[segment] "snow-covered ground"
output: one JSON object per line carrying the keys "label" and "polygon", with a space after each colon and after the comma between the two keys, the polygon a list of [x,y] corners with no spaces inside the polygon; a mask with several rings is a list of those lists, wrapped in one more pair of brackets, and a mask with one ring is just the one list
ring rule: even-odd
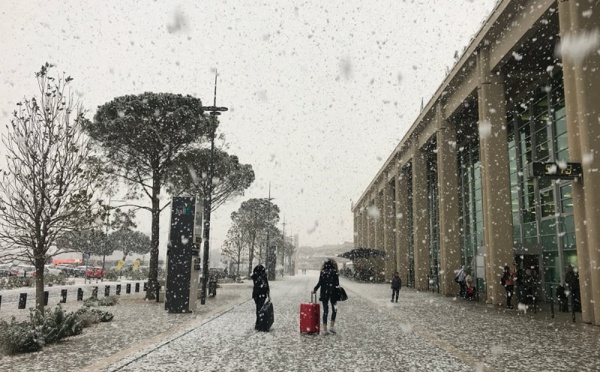
{"label": "snow-covered ground", "polygon": [[573,324],[567,315],[552,320],[548,313],[529,314],[471,302],[467,302],[430,293],[419,293],[403,287],[399,303],[390,303],[390,284],[368,284],[341,280],[350,300],[338,305],[337,335],[305,335],[299,333],[299,306],[310,299],[310,291],[317,281],[317,272],[308,272],[307,276],[286,277],[270,284],[275,310],[275,323],[269,333],[254,331],[254,304],[251,298],[251,283],[222,285],[215,299],[211,299],[195,314],[166,314],[161,305],[140,300],[124,300],[113,309],[116,315],[113,323],[101,324],[66,342],[45,348],[43,352],[0,359],[0,370],[12,370],[155,371],[328,371],[339,370],[362,371],[498,371],[511,370],[534,371],[600,371],[600,328],[579,323]]}

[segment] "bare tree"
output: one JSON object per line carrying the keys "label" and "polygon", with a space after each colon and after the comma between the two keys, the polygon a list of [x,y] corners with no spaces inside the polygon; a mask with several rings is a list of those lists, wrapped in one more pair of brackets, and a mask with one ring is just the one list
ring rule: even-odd
{"label": "bare tree", "polygon": [[69,231],[79,229],[92,223],[96,217],[93,211],[94,191],[99,185],[97,176],[87,163],[90,152],[87,139],[81,130],[81,125],[85,120],[83,108],[73,98],[67,87],[72,79],[63,75],[56,78],[47,75],[53,65],[46,63],[36,74],[40,96],[19,102],[13,114],[7,134],[2,136],[7,162],[7,169],[3,171],[0,186],[0,226],[1,258],[33,262],[36,268],[36,308],[43,311],[44,265],[47,257],[62,253],[63,249],[54,245],[56,238]]}
{"label": "bare tree", "polygon": [[242,225],[235,220],[241,218],[236,212],[232,212],[232,218],[233,222],[227,234],[227,238],[224,243],[222,249],[223,254],[227,257],[231,258],[236,262],[237,266],[236,272],[236,276],[240,276],[240,267],[242,254],[246,247],[246,231]]}

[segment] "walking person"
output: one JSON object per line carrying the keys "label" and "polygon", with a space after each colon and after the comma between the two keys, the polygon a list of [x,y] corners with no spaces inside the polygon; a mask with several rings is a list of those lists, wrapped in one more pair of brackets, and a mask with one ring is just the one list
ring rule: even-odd
{"label": "walking person", "polygon": [[395,272],[394,276],[391,282],[392,293],[392,297],[391,302],[394,302],[394,296],[396,304],[398,301],[399,292],[401,288],[401,279],[398,272]]}
{"label": "walking person", "polygon": [[465,298],[466,294],[466,286],[465,277],[466,279],[465,267],[463,266],[462,265],[460,269],[456,271],[455,282],[459,283],[459,295],[461,298]]}
{"label": "walking person", "polygon": [[266,271],[264,265],[258,264],[253,270],[253,274],[250,276],[254,283],[252,297],[254,300],[256,307],[256,316],[255,329],[259,330],[259,312],[266,300],[266,298],[270,296],[270,292],[268,280]]}
{"label": "walking person", "polygon": [[328,321],[329,303],[331,303],[331,321],[329,329],[330,333],[335,334],[336,332],[334,326],[336,318],[337,312],[336,304],[338,299],[337,298],[336,288],[339,287],[339,279],[337,263],[332,259],[327,259],[324,263],[321,270],[319,280],[312,293],[315,293],[320,287],[320,294],[319,299],[323,304],[323,325],[322,329],[325,334],[328,330]]}
{"label": "walking person", "polygon": [[501,284],[505,287],[507,299],[506,302],[506,307],[511,310],[513,307],[511,303],[514,291],[514,273],[510,270],[509,266],[505,266],[501,280]]}

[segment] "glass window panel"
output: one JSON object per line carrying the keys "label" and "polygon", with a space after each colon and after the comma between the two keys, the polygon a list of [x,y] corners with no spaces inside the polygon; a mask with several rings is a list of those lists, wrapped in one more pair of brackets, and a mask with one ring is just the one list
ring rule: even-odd
{"label": "glass window panel", "polygon": [[[528,238],[531,237],[537,237],[537,224],[535,223],[535,219],[532,221],[530,221],[523,224],[523,231],[524,237]],[[537,240],[534,241],[537,242]]]}
{"label": "glass window panel", "polygon": [[[572,192],[572,187],[571,185],[567,185],[560,188],[561,198],[561,204],[562,212],[565,213],[569,213],[573,211]],[[571,218],[572,220],[572,216],[568,216]]]}
{"label": "glass window panel", "polygon": [[565,112],[566,112],[565,108],[564,107],[555,111],[554,115],[556,124],[556,132],[558,136],[567,132],[567,128]]}
{"label": "glass window panel", "polygon": [[559,151],[557,154],[557,158],[558,160],[569,161],[569,153],[568,149],[564,149],[566,150]]}
{"label": "glass window panel", "polygon": [[532,246],[537,244],[537,237],[525,237],[524,236],[522,245],[527,245]]}
{"label": "glass window panel", "polygon": [[540,193],[541,205],[541,214],[542,212],[541,218],[551,216],[555,214],[555,208],[554,195],[552,190],[545,190]]}
{"label": "glass window panel", "polygon": [[534,114],[535,116],[539,116],[541,114],[547,113],[549,104],[548,95],[545,93],[543,93],[543,98],[536,102],[534,106]]}
{"label": "glass window panel", "polygon": [[539,179],[538,177],[538,187],[541,189],[547,188],[551,186],[553,181],[551,178],[544,177],[540,177]]}
{"label": "glass window panel", "polygon": [[560,260],[558,258],[558,252],[543,252],[544,278],[546,282],[559,282],[561,281],[559,277],[560,270],[559,265]]}
{"label": "glass window panel", "polygon": [[547,219],[541,221],[540,226],[541,231],[540,234],[543,235],[549,235],[556,234],[556,220],[554,219]]}
{"label": "glass window panel", "polygon": [[573,215],[569,215],[562,218],[562,222],[560,226],[560,231],[563,232],[574,232],[575,230],[574,221],[574,217]]}
{"label": "glass window panel", "polygon": [[560,150],[568,149],[568,139],[566,134],[562,134],[562,135],[557,136],[556,141],[557,147],[557,151],[562,151]]}
{"label": "glass window panel", "polygon": [[543,236],[541,237],[541,241],[542,247],[544,251],[556,251],[558,250],[557,239],[556,235],[551,235],[547,236]]}

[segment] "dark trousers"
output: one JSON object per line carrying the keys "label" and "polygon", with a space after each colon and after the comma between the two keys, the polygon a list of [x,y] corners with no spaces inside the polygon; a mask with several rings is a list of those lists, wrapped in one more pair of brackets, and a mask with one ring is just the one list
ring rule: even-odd
{"label": "dark trousers", "polygon": [[465,281],[460,281],[458,282],[460,289],[459,296],[463,298],[466,296],[466,292],[467,286]]}
{"label": "dark trousers", "polygon": [[401,289],[398,289],[392,288],[392,301],[394,301],[394,296],[395,298],[396,303],[398,301],[399,291]]}
{"label": "dark trousers", "polygon": [[260,296],[254,298],[254,300],[256,307],[256,316],[255,329],[258,328],[259,322],[259,312],[266,300],[266,295],[258,295]]}
{"label": "dark trousers", "polygon": [[508,308],[512,307],[511,302],[514,292],[514,285],[509,285],[505,286],[507,298],[507,300],[506,304]]}
{"label": "dark trousers", "polygon": [[336,303],[337,302],[332,299],[326,298],[322,300],[323,304],[323,324],[327,324],[328,316],[328,309],[329,311],[328,305],[331,300],[332,313],[331,318],[332,322],[336,320],[336,316],[337,312]]}

